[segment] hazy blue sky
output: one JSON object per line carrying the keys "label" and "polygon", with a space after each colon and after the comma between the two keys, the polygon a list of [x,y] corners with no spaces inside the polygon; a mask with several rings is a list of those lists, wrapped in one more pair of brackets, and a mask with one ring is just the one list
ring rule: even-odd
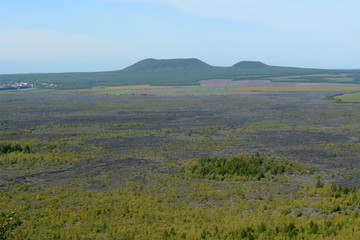
{"label": "hazy blue sky", "polygon": [[360,1],[356,0],[134,0],[130,1],[120,0],[0,0],[0,73],[118,70],[145,58],[183,58],[196,57],[214,66],[229,66],[241,60],[257,60],[272,65],[325,68],[360,68]]}

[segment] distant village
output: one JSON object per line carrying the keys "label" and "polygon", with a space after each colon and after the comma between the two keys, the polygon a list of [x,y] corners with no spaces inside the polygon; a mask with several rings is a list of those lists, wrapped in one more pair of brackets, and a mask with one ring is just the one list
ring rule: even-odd
{"label": "distant village", "polygon": [[29,89],[37,87],[45,88],[50,87],[57,87],[57,85],[52,83],[48,83],[44,82],[40,83],[36,83],[20,82],[21,83],[16,82],[14,83],[9,83],[0,85],[0,90],[10,90],[25,89]]}

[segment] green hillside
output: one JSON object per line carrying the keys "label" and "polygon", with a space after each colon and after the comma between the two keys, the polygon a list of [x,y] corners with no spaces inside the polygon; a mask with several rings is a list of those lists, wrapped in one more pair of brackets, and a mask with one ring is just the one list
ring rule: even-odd
{"label": "green hillside", "polygon": [[248,61],[244,61],[237,63],[230,67],[218,67],[212,66],[192,57],[191,59],[169,59],[165,60],[147,59],[141,61],[122,70],[101,72],[86,72],[31,74],[6,74],[0,75],[0,84],[19,82],[39,83],[44,82],[56,84],[62,89],[70,89],[89,88],[97,86],[104,86],[139,85],[143,84],[176,86],[187,85],[198,85],[198,80],[214,79],[223,78],[237,80],[260,80],[283,81],[312,82],[360,83],[360,70],[339,70],[311,69],[288,67],[269,66],[261,62]]}
{"label": "green hillside", "polygon": [[237,63],[232,66],[234,68],[236,68],[241,69],[239,68],[246,69],[262,69],[271,67],[261,62],[257,61],[242,61]]}
{"label": "green hillside", "polygon": [[166,60],[146,59],[141,61],[122,70],[121,72],[125,73],[144,72],[174,72],[172,71],[178,72],[182,71],[203,70],[208,70],[213,68],[213,67],[197,59],[192,58],[190,59],[172,59]]}

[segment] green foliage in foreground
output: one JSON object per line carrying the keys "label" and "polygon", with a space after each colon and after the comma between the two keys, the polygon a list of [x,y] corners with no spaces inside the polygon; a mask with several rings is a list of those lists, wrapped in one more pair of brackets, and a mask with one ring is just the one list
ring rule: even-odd
{"label": "green foliage in foreground", "polygon": [[21,225],[22,222],[21,221],[18,215],[17,215],[13,212],[8,213],[2,212],[0,215],[0,240],[7,239],[9,236],[12,230]]}
{"label": "green foliage in foreground", "polygon": [[[146,186],[131,181],[125,182],[122,188],[100,192],[88,191],[63,187],[59,188],[44,187],[40,188],[18,188],[6,193],[0,192],[0,211],[5,216],[12,211],[17,218],[16,225],[9,216],[1,219],[2,226],[12,226],[2,233],[10,239],[360,239],[360,219],[358,211],[360,204],[360,191],[337,186],[325,184],[320,187],[313,185],[306,185],[293,197],[284,198],[275,196],[273,191],[251,184],[218,182],[205,180],[200,182],[185,180],[176,176],[159,174],[154,176]],[[252,198],[251,193],[266,195],[260,198]]]}
{"label": "green foliage in foreground", "polygon": [[[0,165],[3,169],[10,168],[20,170],[41,168],[42,167],[46,168],[53,167],[61,167],[62,165],[83,160],[87,161],[90,159],[97,159],[98,157],[97,153],[91,152],[79,152],[64,150],[60,150],[60,148],[66,146],[68,139],[59,138],[51,140],[41,141],[37,139],[27,139],[19,141],[18,140],[12,141],[0,141]],[[35,151],[31,150],[35,148]]]}
{"label": "green foliage in foreground", "polygon": [[0,143],[0,154],[7,154],[13,152],[19,152],[30,153],[31,151],[29,145],[26,145],[23,149],[20,144],[2,143]]}
{"label": "green foliage in foreground", "polygon": [[200,178],[204,178],[212,180],[260,180],[266,177],[269,177],[273,175],[283,174],[287,170],[291,170],[290,162],[273,158],[266,161],[258,153],[254,156],[246,154],[239,154],[233,157],[211,157],[196,159],[192,160],[185,170],[191,177]]}

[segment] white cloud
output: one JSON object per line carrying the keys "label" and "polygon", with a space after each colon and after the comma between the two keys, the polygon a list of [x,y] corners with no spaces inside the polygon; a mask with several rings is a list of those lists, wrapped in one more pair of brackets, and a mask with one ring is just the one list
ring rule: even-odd
{"label": "white cloud", "polygon": [[360,20],[360,16],[358,12],[360,5],[359,1],[353,0],[349,0],[345,1],[341,0],[131,0],[102,0],[112,2],[140,2],[172,5],[179,11],[183,13],[199,17],[215,19],[220,19],[239,20],[254,23],[268,28],[283,29],[297,29],[305,31],[312,29],[322,30],[321,31],[333,29],[352,28],[357,27]]}

